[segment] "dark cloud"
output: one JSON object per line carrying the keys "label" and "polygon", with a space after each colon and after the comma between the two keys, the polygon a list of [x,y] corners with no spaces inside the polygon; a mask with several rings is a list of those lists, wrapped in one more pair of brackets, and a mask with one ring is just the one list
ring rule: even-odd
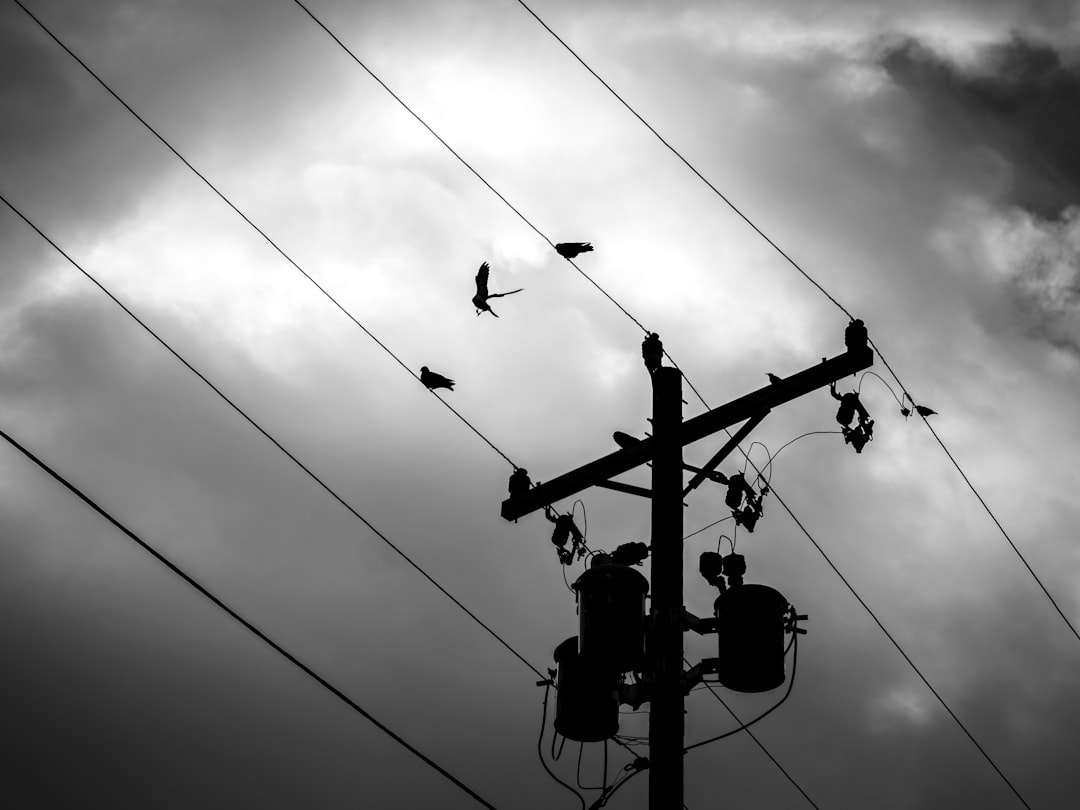
{"label": "dark cloud", "polygon": [[1080,64],[1047,45],[1014,35],[1011,40],[985,48],[972,66],[962,66],[912,38],[888,45],[880,61],[893,81],[922,106],[929,129],[954,148],[966,150],[979,147],[991,150],[1007,162],[1012,173],[1004,201],[1030,210],[1045,218],[1058,217],[1067,206],[1080,202],[1080,155],[1074,147],[1080,139]]}

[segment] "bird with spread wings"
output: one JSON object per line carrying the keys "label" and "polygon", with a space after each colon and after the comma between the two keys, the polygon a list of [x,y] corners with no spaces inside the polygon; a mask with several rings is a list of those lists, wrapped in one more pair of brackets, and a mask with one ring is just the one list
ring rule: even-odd
{"label": "bird with spread wings", "polygon": [[483,262],[475,276],[476,292],[472,299],[472,303],[476,307],[478,316],[484,311],[490,312],[493,316],[498,317],[488,304],[488,299],[505,296],[520,292],[523,288],[501,293],[489,293],[488,286],[490,268],[487,262]]}

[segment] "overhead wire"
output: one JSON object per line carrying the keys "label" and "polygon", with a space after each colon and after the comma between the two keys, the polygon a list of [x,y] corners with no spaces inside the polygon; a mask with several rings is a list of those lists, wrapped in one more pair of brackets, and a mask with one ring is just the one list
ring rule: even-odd
{"label": "overhead wire", "polygon": [[[470,172],[544,241],[554,250],[556,244],[501,193],[468,161],[441,136],[367,65],[300,0],[293,0],[338,46],[441,144]],[[643,331],[648,334],[649,330],[627,310],[594,279],[584,271],[571,259],[566,259],[575,269],[582,276]]]}
{"label": "overhead wire", "polygon": [[[322,285],[306,271],[213,183],[188,160],[144,118],[121,97],[84,61],[76,54],[40,19],[19,0],[11,0],[17,5],[55,42],[66,52],[118,102],[242,219],[296,270],[302,274],[325,297],[369,337],[402,368],[418,381],[422,382],[416,372],[361,322]],[[432,390],[428,389],[431,394],[490,447],[516,470],[519,466],[451,404]]]}
{"label": "overhead wire", "polygon": [[324,490],[406,562],[519,660],[540,677],[544,677],[540,671],[486,623],[454,596],[431,575],[352,506],[309,467],[275,438],[217,386],[176,351],[169,343],[119,299],[94,276],[77,262],[1,193],[0,200],[82,274],[183,365],[204,383],[219,397]]}
{"label": "overhead wire", "polygon": [[[545,679],[537,684],[545,687],[542,710],[542,719],[539,738],[537,744],[537,754],[544,769],[552,779],[572,793],[580,802],[582,810],[586,810],[586,805],[584,797],[575,789],[570,785],[559,778],[548,766],[543,756],[542,746],[546,722],[547,708],[549,693],[552,684],[550,679]],[[553,742],[554,740],[554,729],[553,731]]]}
{"label": "overhead wire", "polygon": [[436,771],[472,798],[485,807],[496,810],[494,806],[453,774],[416,748],[380,721],[355,701],[241,615],[179,566],[126,526],[53,468],[0,428],[1,437],[149,554],[282,657],[423,762]]}
{"label": "overhead wire", "polygon": [[[522,0],[516,1],[558,41],[644,125],[724,202],[803,276],[851,320],[855,317],[721,192],[646,121],[555,32]],[[972,742],[1026,808],[1027,803],[1012,783],[971,734],[940,695],[930,684],[884,626],[839,571],[778,494],[777,499],[867,611],[882,630]],[[1034,571],[926,418],[920,414],[930,431],[1012,548],[1074,635],[1080,640],[1080,635]],[[908,398],[914,401],[878,346],[872,340],[868,341],[893,377],[901,387]],[[688,385],[705,407],[709,407],[700,393],[684,373]],[[761,472],[753,463],[746,452],[739,447],[740,452],[761,478]],[[666,350],[664,353],[677,369],[678,365]]]}
{"label": "overhead wire", "polygon": [[[777,702],[750,721],[740,721],[740,726],[736,728],[715,736],[684,747],[684,754],[692,750],[726,738],[744,731],[749,731],[750,727],[762,720],[774,711],[787,700],[791,693],[795,682],[797,662],[797,636],[794,636],[792,644],[792,660],[791,671],[788,677],[788,685],[783,696]],[[712,690],[711,684],[705,683],[711,693],[719,698],[718,694]]]}
{"label": "overhead wire", "polygon": [[[851,320],[856,320],[851,312],[830,293],[709,180],[676,148],[666,139],[617,92],[523,0],[515,0],[526,11],[557,41],[681,162],[739,217],[796,270],[809,283]],[[919,414],[937,442],[1018,558],[1036,582],[1055,610],[1079,642],[1080,632],[1068,617],[1030,564],[956,459],[924,415]],[[908,399],[915,402],[880,348],[873,340],[869,338],[869,343]],[[694,393],[698,393],[688,381]]]}
{"label": "overhead wire", "polygon": [[[373,79],[434,137],[461,163],[514,212],[524,222],[545,241],[554,248],[554,243],[514,206],[467,161],[436,132],[380,78],[335,34],[300,0],[293,0],[343,51]],[[575,268],[585,278],[645,333],[650,334],[649,330],[611,295],[593,279],[582,271],[572,260],[568,260]],[[684,373],[683,377],[704,405],[705,400]],[[665,355],[677,366],[669,353],[665,351]]]}
{"label": "overhead wire", "polygon": [[[380,341],[368,330],[348,312],[319,285],[305,272],[279,247],[260,229],[248,218],[234,205],[214,186],[185,159],[180,154],[177,150],[176,150],[158,133],[143,119],[125,102],[95,73],[88,66],[51,32],[48,28],[21,3],[20,0],[14,0],[14,2],[22,8],[36,23],[46,31],[46,33],[77,61],[96,79],[97,79],[100,84],[112,95],[142,123],[160,140],[180,159],[190,168],[201,178],[206,182],[206,184],[212,188],[218,195],[220,197],[236,211],[246,221],[253,227],[280,253],[304,275],[322,291],[329,298],[347,315],[371,337],[391,355],[395,360],[413,376],[419,379],[415,373],[407,366],[395,355]],[[414,112],[387,86],[386,86],[384,82],[380,79],[360,60],[353,54],[351,50],[346,47],[342,41],[335,36],[310,10],[302,3],[298,0],[293,1],[299,6],[322,28],[326,31],[326,33],[332,37],[353,59],[355,61],[367,72],[382,86],[412,115],[423,125],[450,151],[456,157],[485,184],[492,191],[518,214],[520,218],[533,228],[534,232],[535,231],[551,245],[554,246],[550,239],[549,239],[541,232],[515,208],[489,183],[467,162],[455,151],[440,137]],[[640,328],[648,334],[648,330],[641,324],[641,322],[637,319],[624,308],[605,290],[596,282],[590,277],[586,274],[571,260],[571,264],[577,269],[580,274],[588,280],[614,304],[628,317]],[[490,446],[501,456],[517,470],[517,465],[507,456],[492,443],[481,433],[463,416],[458,412],[447,402],[441,398],[439,398],[442,403],[456,415],[476,433],[483,440]],[[792,264],[804,274],[807,278],[809,280],[816,286],[839,307],[843,311],[850,317],[853,317],[842,306],[837,302],[822,288],[811,278],[803,271],[788,257]],[[748,220],[746,221],[764,237],[768,241],[783,255],[784,255],[786,258],[787,254],[785,254],[773,243],[762,233]],[[952,459],[954,464],[964,477],[970,487],[972,487],[974,492],[974,488],[969,481],[966,476],[960,468],[957,462],[952,457],[949,453],[950,459]],[[704,400],[700,394],[690,381],[687,379],[688,384],[694,392],[698,397],[704,404]],[[948,452],[947,448],[945,448],[944,444],[933,430],[932,426],[927,423],[933,433],[938,440],[939,444]],[[989,512],[989,508],[978,494],[976,491],[977,498],[979,497],[981,504],[982,502],[984,506]],[[1012,542],[1010,537],[1009,539],[1006,534],[1006,537],[1017,553],[1019,554],[1019,551]],[[896,378],[895,372],[886,363],[886,367],[889,368],[890,373]],[[539,672],[532,665],[525,662],[534,672]],[[979,747],[980,751],[983,751],[984,755],[988,757],[980,746],[975,742],[972,736],[972,741]],[[791,514],[790,509],[787,508],[786,504],[778,497],[782,504],[784,504],[786,510]],[[1004,779],[1004,774],[1001,774],[1000,769],[997,769],[997,765],[994,765],[995,768]],[[1043,587],[1044,592],[1046,593],[1048,597],[1050,596],[1048,591]],[[1064,619],[1064,613],[1061,612],[1060,608],[1057,609]],[[1034,571],[1028,566],[1029,571],[1034,575]],[[1000,527],[1004,534],[1004,530],[998,522],[999,529]],[[959,723],[959,719],[953,714],[954,719],[956,719]],[[884,631],[884,627],[878,622],[879,626],[880,625]],[[883,363],[886,359],[882,356]],[[880,350],[878,350],[879,356],[881,356]],[[1080,633],[1076,636],[1080,639]],[[907,658],[906,653],[903,657]],[[804,533],[807,531],[803,528]],[[909,663],[911,663],[910,659],[908,658]],[[897,377],[898,384],[900,382]],[[820,552],[824,555],[824,551]],[[1066,622],[1068,623],[1068,619],[1066,618]],[[950,714],[952,714],[951,710],[949,710]],[[968,732],[969,738],[971,734]],[[531,14],[532,13],[530,8],[529,10]],[[754,470],[757,470],[756,465]],[[520,658],[521,656],[515,653]],[[993,764],[992,759],[990,764]],[[995,523],[997,523],[996,518],[995,519]],[[875,617],[874,617],[877,622],[876,615]],[[667,356],[671,359],[670,355]],[[821,551],[820,547],[817,548]],[[903,654],[902,650],[899,651]],[[871,342],[872,346],[873,344],[872,340]],[[758,471],[760,475],[760,470],[758,470]],[[807,534],[808,538],[809,536],[808,532]],[[1024,561],[1026,566],[1026,559],[1025,561]],[[489,632],[492,632],[489,628]],[[927,683],[928,687],[929,685],[928,681]],[[874,348],[877,349],[876,345]],[[796,520],[797,524],[799,522]],[[799,524],[801,529],[801,524]],[[831,566],[831,561],[829,561]],[[835,566],[833,566],[835,571]],[[1074,628],[1074,633],[1076,632]],[[894,644],[896,643],[894,639]],[[897,646],[899,650],[899,646],[897,645]],[[949,708],[946,706],[947,710]],[[674,360],[671,361],[674,363]],[[794,515],[791,516],[794,518]],[[839,571],[836,572],[839,574]],[[1052,597],[1050,597],[1052,601]],[[860,602],[862,601],[860,598]],[[935,691],[935,695],[937,694]],[[940,701],[940,695],[939,698]],[[966,727],[965,730],[966,733]],[[1014,790],[1015,793],[1015,787]]]}

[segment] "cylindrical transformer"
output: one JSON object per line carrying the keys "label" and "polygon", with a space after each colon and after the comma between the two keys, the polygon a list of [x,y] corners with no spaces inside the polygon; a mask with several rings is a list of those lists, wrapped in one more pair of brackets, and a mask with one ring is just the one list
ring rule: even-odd
{"label": "cylindrical transformer", "polygon": [[616,564],[599,564],[584,572],[574,584],[579,600],[579,634],[581,655],[601,661],[619,673],[640,669],[644,653],[645,600],[649,583],[643,575],[629,566]]}
{"label": "cylindrical transformer", "polygon": [[772,690],[783,684],[785,679],[784,654],[785,650],[784,625],[788,602],[776,589],[760,584],[740,584],[727,590],[716,599],[714,606],[718,629],[719,664],[718,679],[722,685],[736,691],[754,693]]}
{"label": "cylindrical transformer", "polygon": [[555,649],[554,657],[558,668],[556,711],[554,726],[557,732],[568,739],[581,742],[595,742],[613,737],[618,732],[619,722],[618,673],[599,662],[585,658],[578,653],[578,640],[576,636],[567,639]]}

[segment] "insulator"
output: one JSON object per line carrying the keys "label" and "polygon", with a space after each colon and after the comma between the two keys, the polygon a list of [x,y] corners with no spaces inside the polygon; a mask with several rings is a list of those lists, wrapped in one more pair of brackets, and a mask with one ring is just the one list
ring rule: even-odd
{"label": "insulator", "polygon": [[699,558],[699,571],[710,585],[717,586],[723,583],[722,577],[722,569],[723,563],[721,555],[717,552],[707,551],[701,554]]}
{"label": "insulator", "polygon": [[558,670],[555,730],[568,739],[581,742],[593,742],[611,738],[617,733],[619,725],[619,709],[618,694],[619,674],[599,661],[585,658],[578,653],[578,640],[576,636],[567,639],[556,648],[554,655]]}
{"label": "insulator", "polygon": [[714,604],[717,626],[719,661],[718,678],[721,684],[736,691],[755,693],[777,688],[784,683],[785,619],[788,609],[788,601],[774,588],[759,584],[740,584],[719,595]]}
{"label": "insulator", "polygon": [[640,668],[644,651],[645,597],[648,591],[648,582],[642,574],[630,567],[609,563],[596,564],[580,576],[573,586],[579,598],[581,653],[585,656],[603,660],[620,673]]}
{"label": "insulator", "polygon": [[866,348],[868,344],[868,332],[866,327],[861,319],[854,319],[849,323],[845,329],[845,345],[848,350],[852,351]]}
{"label": "insulator", "polygon": [[511,496],[515,497],[525,493],[531,488],[531,482],[527,471],[523,468],[516,468],[510,477],[508,489]]}
{"label": "insulator", "polygon": [[728,584],[732,586],[741,584],[746,571],[746,564],[744,555],[738,554],[732,553],[722,558],[723,573],[728,579]]}

